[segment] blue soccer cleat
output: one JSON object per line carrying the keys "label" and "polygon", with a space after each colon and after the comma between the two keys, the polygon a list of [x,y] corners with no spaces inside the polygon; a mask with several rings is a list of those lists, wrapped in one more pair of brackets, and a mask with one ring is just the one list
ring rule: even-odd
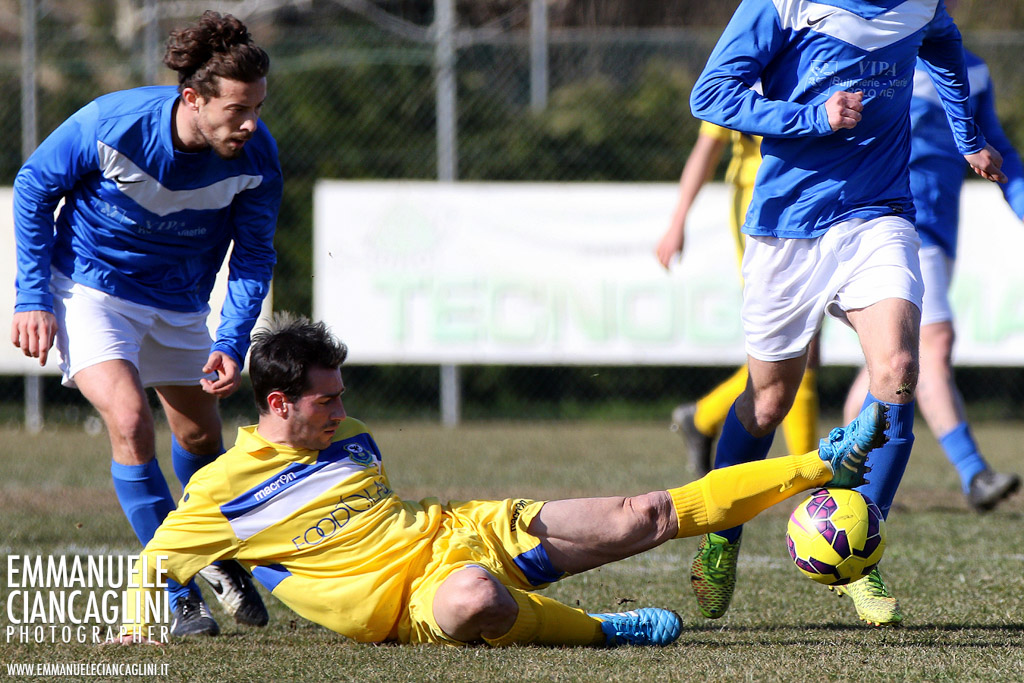
{"label": "blue soccer cleat", "polygon": [[673,611],[657,608],[642,608],[642,609],[618,613],[590,614],[594,618],[601,620],[601,627],[606,637],[606,645],[611,646],[625,645],[652,646],[665,646],[675,641],[681,633],[682,625],[680,617]]}
{"label": "blue soccer cleat", "polygon": [[830,464],[833,471],[833,478],[825,483],[825,487],[853,488],[865,483],[864,475],[871,470],[866,465],[866,458],[870,451],[881,446],[887,442],[886,430],[889,426],[888,415],[888,406],[877,402],[869,404],[846,428],[833,428],[826,439],[821,439],[819,446],[819,457]]}

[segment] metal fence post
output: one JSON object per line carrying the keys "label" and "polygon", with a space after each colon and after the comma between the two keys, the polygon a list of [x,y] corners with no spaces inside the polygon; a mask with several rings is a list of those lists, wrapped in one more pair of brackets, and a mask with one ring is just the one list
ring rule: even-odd
{"label": "metal fence post", "polygon": [[530,93],[531,109],[535,112],[543,111],[547,107],[548,97],[548,35],[547,4],[546,0],[531,0],[530,11]]}
{"label": "metal fence post", "polygon": [[[437,143],[438,181],[443,182],[454,182],[457,178],[457,90],[455,70],[455,17],[454,0],[435,0],[434,36],[435,44]],[[440,401],[442,425],[453,426],[459,424],[461,411],[460,398],[460,371],[457,365],[444,364],[440,368]]]}
{"label": "metal fence post", "polygon": [[[35,69],[37,5],[35,0],[21,0],[22,24],[21,64],[22,68],[21,87],[22,158],[27,159],[35,149],[38,137],[37,126],[36,75]],[[24,376],[24,414],[25,426],[29,432],[38,433],[43,428],[43,405],[42,376],[32,374]]]}
{"label": "metal fence post", "polygon": [[159,25],[157,0],[145,0],[143,10],[143,36],[144,50],[143,59],[144,67],[143,76],[145,85],[156,85],[157,73],[161,59],[158,48],[159,43],[158,30]]}

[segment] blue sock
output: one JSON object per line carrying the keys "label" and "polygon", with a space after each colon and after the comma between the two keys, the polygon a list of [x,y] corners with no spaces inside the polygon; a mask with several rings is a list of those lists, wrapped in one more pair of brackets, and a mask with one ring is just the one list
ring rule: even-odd
{"label": "blue sock", "polygon": [[[742,463],[762,460],[766,458],[772,444],[774,432],[759,438],[755,437],[748,432],[738,418],[733,404],[728,413],[718,440],[714,465],[715,469]],[[734,543],[742,533],[742,525],[715,533]]]}
{"label": "blue sock", "polygon": [[889,407],[888,417],[890,426],[886,433],[890,439],[885,445],[872,451],[867,460],[872,471],[868,474],[869,483],[861,486],[856,489],[877,504],[884,518],[887,518],[892,502],[910,458],[914,440],[913,429],[915,410],[915,402],[900,404],[881,402],[868,393],[864,405],[879,401]]}
{"label": "blue sock", "polygon": [[[171,444],[172,460],[172,466],[183,489],[187,485],[191,478],[198,470],[214,461],[224,450],[222,444],[218,455],[206,456],[195,454],[187,450],[177,441],[176,437],[172,434]],[[221,562],[212,563],[219,566]]]}
{"label": "blue sock", "polygon": [[[206,465],[212,463],[219,455],[208,456],[198,455],[190,452],[180,445],[176,438],[172,435],[171,445],[172,461],[172,466],[177,477],[183,488],[185,487],[193,474]],[[223,447],[221,447],[221,454],[223,451]]]}
{"label": "blue sock", "polygon": [[971,480],[979,473],[988,467],[978,449],[967,422],[962,422],[938,440],[949,461],[956,467],[960,477],[963,493],[967,495]]}
{"label": "blue sock", "polygon": [[[115,492],[123,510],[139,541],[144,545],[150,540],[166,515],[175,508],[175,504],[157,460],[154,459],[144,465],[124,465],[111,461],[111,471]],[[198,593],[198,587],[192,582],[186,587],[167,577],[167,588],[172,609],[178,599],[190,591],[190,587]]]}

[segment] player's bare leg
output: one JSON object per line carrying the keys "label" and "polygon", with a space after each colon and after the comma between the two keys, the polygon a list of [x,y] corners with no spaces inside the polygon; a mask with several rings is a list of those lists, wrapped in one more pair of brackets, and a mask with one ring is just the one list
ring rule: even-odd
{"label": "player's bare leg", "polygon": [[513,627],[519,609],[509,590],[492,575],[480,566],[470,566],[455,572],[438,587],[433,602],[434,617],[441,629],[450,637],[461,642],[473,642],[485,639],[495,639],[507,633]]}
{"label": "player's bare leg", "polygon": [[162,386],[156,388],[171,430],[179,444],[191,453],[206,456],[216,456],[222,452],[222,424],[218,408],[218,399],[205,392],[197,384],[192,386]]}
{"label": "player's bare leg", "polygon": [[[891,426],[887,433],[888,442],[874,458],[871,482],[857,489],[878,504],[883,516],[887,516],[897,489],[909,459],[913,444],[914,399],[919,375],[920,323],[920,309],[911,302],[900,298],[889,298],[865,308],[847,311],[847,317],[858,334],[867,364],[869,392],[865,401],[879,400],[888,405]],[[860,581],[834,589],[838,594],[851,596],[860,619],[874,625],[896,625],[902,622],[903,616],[896,598],[891,594],[877,567]]]}
{"label": "player's bare leg", "polygon": [[[815,452],[716,470],[700,480],[678,488],[635,496],[572,499],[546,502],[527,528],[540,542],[549,562],[558,572],[578,573],[640,553],[677,537],[690,536],[746,521],[762,510],[801,491],[853,474],[855,481],[863,481],[864,457],[830,447],[827,454]],[[568,644],[666,644],[677,638],[682,624],[675,613],[651,607],[624,613],[591,615],[536,594],[504,585],[482,567],[470,566],[454,572],[437,588],[432,605],[435,620],[447,636],[463,643],[483,639],[494,644],[525,643]],[[884,423],[884,412],[873,416],[873,434],[881,435]],[[864,436],[865,448],[869,452],[874,442]]]}
{"label": "player's bare leg", "polygon": [[124,465],[143,465],[155,459],[155,439],[154,420],[136,368],[126,360],[110,360],[87,367],[76,374],[74,380],[83,395],[99,413],[108,431],[114,462]]}
{"label": "player's bare leg", "polygon": [[952,352],[955,336],[952,321],[942,321],[921,326],[921,376],[916,397],[922,414],[950,462],[955,466],[960,477],[962,490],[970,507],[980,512],[992,509],[1020,487],[1020,477],[1015,474],[998,472],[990,468],[980,451],[969,427],[962,397],[956,384],[952,364]]}
{"label": "player's bare leg", "polygon": [[913,401],[919,375],[920,311],[916,305],[904,299],[889,298],[865,308],[847,311],[847,317],[858,335],[865,357],[869,374],[869,390],[878,400],[889,403],[906,404]]}
{"label": "player's bare leg", "polygon": [[736,415],[743,427],[756,439],[772,433],[782,421],[791,407],[806,367],[807,355],[806,351],[802,356],[779,361],[764,361],[748,356],[748,387],[737,400],[735,405]]}
{"label": "player's bare leg", "polygon": [[[147,543],[167,514],[176,506],[156,458],[154,418],[137,370],[130,362],[123,360],[110,360],[87,367],[76,374],[74,380],[82,393],[98,411],[106,426],[113,453],[111,471],[115,492],[124,512],[141,543]],[[168,580],[168,590],[176,620],[172,630],[175,635],[194,634],[217,635],[219,627],[209,614],[194,583],[184,586]]]}

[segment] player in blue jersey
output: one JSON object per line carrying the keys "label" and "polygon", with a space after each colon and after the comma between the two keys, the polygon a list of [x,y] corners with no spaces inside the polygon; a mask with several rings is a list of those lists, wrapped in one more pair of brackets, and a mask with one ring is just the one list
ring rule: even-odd
{"label": "player in blue jersey", "polygon": [[[154,418],[144,389],[154,387],[171,427],[173,468],[182,484],[223,451],[218,400],[237,390],[252,330],[269,287],[275,259],[273,240],[283,183],[275,141],[259,117],[265,97],[269,58],[238,19],[208,11],[193,25],[171,34],[163,62],[178,74],[179,87],[144,87],[101,96],[75,113],[46,138],[17,174],[14,189],[17,273],[12,343],[44,365],[55,343],[65,386],[77,387],[104,419],[112,446],[112,478],[119,501],[138,538],[144,545],[175,504],[155,457]],[[247,573],[233,561],[203,571],[225,608],[241,623],[264,625],[268,615]],[[194,583],[170,588],[175,619],[172,634],[216,634],[219,630]],[[206,327],[211,289],[230,247],[228,289],[215,342]]]}
{"label": "player in blue jersey", "polygon": [[[921,324],[921,369],[917,398],[922,414],[950,462],[956,467],[968,505],[978,512],[989,511],[1020,487],[1020,477],[1015,474],[998,472],[990,468],[980,451],[967,422],[961,395],[955,383],[951,362],[954,339],[953,314],[948,295],[956,254],[961,191],[965,177],[964,160],[957,150],[943,114],[936,90],[921,68],[917,70],[910,112],[912,131],[910,177],[916,212],[916,223],[922,242],[920,253],[922,275],[925,286]],[[986,64],[981,58],[965,50],[971,93],[971,103],[978,124],[986,138],[1001,154],[1008,182],[1001,186],[1005,199],[1018,218],[1024,219],[1024,167],[1018,154],[1003,131],[996,112],[992,81]],[[847,414],[859,412],[867,387],[867,372],[863,369],[851,388],[845,408]],[[947,5],[952,12],[954,0],[947,0]]]}
{"label": "player in blue jersey", "polygon": [[[859,335],[870,378],[868,400],[885,402],[890,412],[889,440],[875,461],[871,484],[861,489],[887,514],[911,452],[915,387],[918,374],[920,308],[923,291],[907,166],[910,147],[909,110],[915,64],[919,55],[933,77],[959,151],[982,177],[1003,181],[998,152],[989,147],[972,119],[960,34],[940,0],[742,0],[691,93],[691,107],[696,117],[744,133],[763,136],[761,165],[743,229],[745,234],[743,319],[749,370],[748,386],[734,404],[719,438],[715,467],[765,458],[775,429],[789,409],[805,368],[808,344],[819,329],[826,312],[849,324]],[[704,616],[721,618],[733,595],[742,529],[738,527],[704,536],[691,569],[691,583]],[[853,593],[860,617],[875,625],[901,622],[899,607],[876,571],[856,584],[865,590]]]}

